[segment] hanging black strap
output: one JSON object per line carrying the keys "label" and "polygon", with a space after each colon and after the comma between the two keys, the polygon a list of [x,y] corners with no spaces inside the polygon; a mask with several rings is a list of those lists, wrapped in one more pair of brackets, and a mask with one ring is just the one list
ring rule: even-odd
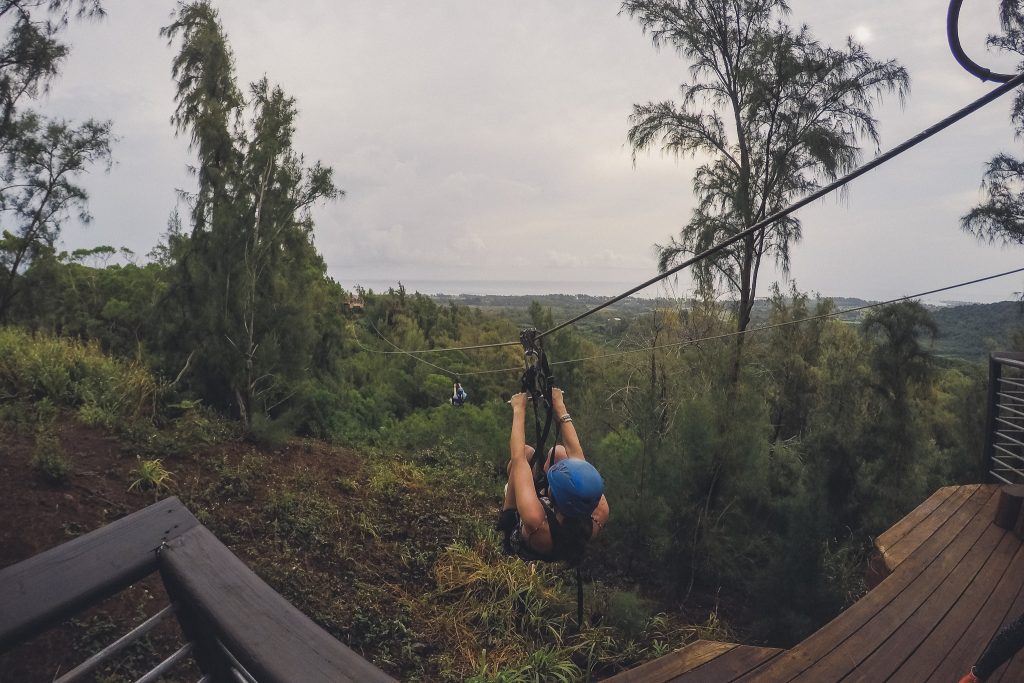
{"label": "hanging black strap", "polygon": [[[546,442],[550,434],[553,418],[553,402],[552,391],[554,380],[550,367],[543,349],[538,331],[534,327],[521,331],[520,340],[524,348],[526,368],[521,379],[521,389],[532,397],[534,409],[535,435],[535,450],[530,462],[537,491],[542,492],[547,487],[543,464],[546,451]],[[558,428],[556,424],[556,445],[558,440]],[[549,466],[553,458],[553,448],[550,455]]]}
{"label": "hanging black strap", "polygon": [[577,595],[577,632],[582,631],[583,625],[583,587],[580,566],[576,566],[576,573]]}

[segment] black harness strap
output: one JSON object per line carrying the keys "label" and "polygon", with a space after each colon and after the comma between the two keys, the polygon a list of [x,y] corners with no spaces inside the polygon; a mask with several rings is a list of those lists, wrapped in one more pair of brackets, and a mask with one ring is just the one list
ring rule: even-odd
{"label": "black harness strap", "polygon": [[[554,379],[541,343],[538,331],[534,327],[521,331],[520,340],[523,345],[526,364],[526,369],[521,379],[521,389],[529,394],[533,402],[535,429],[535,451],[529,462],[533,473],[535,486],[540,495],[547,487],[543,464],[546,443],[553,421],[553,403],[552,392]],[[556,425],[555,445],[560,436],[560,426]],[[548,465],[553,464],[554,448],[552,448],[549,457]],[[544,413],[543,421],[541,417],[542,409]]]}
{"label": "black harness strap", "polygon": [[581,569],[578,565],[575,572],[576,573],[577,595],[577,632],[582,631],[583,619],[583,587],[581,575]]}

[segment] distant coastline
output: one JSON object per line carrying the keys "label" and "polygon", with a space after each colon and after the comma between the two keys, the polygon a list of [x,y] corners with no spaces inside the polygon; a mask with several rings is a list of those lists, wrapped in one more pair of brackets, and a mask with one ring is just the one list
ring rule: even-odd
{"label": "distant coastline", "polygon": [[[517,280],[449,280],[412,278],[399,280],[373,279],[357,280],[349,278],[340,280],[341,285],[351,291],[358,287],[380,293],[397,287],[400,281],[408,292],[417,292],[430,296],[442,296],[448,298],[463,296],[535,296],[582,295],[596,297],[612,297],[637,285],[637,282],[593,281],[569,282],[565,281]],[[660,285],[654,285],[637,293],[633,297],[645,299],[675,298],[680,294]],[[925,298],[923,303],[934,308],[944,308],[996,302],[979,302],[967,300],[949,300],[938,298]],[[875,301],[854,296],[821,297],[831,298],[841,305],[859,305]],[[768,297],[758,297],[758,300],[766,301]]]}
{"label": "distant coastline", "polygon": [[[540,296],[545,295],[571,295],[614,296],[635,286],[638,282],[587,281],[495,280],[447,280],[410,278],[399,280],[407,291],[431,295],[457,296],[462,295]],[[357,281],[349,278],[340,280],[340,284],[347,289],[354,289],[358,286],[379,293],[398,286],[399,279],[362,279]],[[654,285],[636,294],[640,298],[662,298],[666,296],[666,288]]]}

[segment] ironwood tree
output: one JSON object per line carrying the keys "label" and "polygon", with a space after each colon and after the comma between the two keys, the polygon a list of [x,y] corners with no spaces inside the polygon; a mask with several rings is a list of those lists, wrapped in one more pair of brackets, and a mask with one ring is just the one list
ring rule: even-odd
{"label": "ironwood tree", "polygon": [[[620,10],[636,20],[657,48],[669,48],[689,63],[690,78],[680,86],[680,98],[634,105],[627,137],[635,155],[656,147],[677,156],[698,156],[703,160],[692,180],[697,206],[677,237],[658,247],[661,271],[736,234],[855,166],[863,141],[878,145],[878,125],[872,111],[885,93],[904,98],[909,89],[909,74],[895,60],[877,61],[851,38],[841,49],[824,46],[815,39],[806,25],[794,28],[784,22],[790,10],[785,0],[624,0]],[[773,259],[784,272],[789,269],[790,245],[801,238],[801,221],[790,216],[748,236],[720,253],[695,265],[693,272],[700,291],[707,296],[721,286],[737,296],[736,327],[741,332],[748,327],[764,259]],[[739,334],[732,381],[736,380],[744,336]]]}
{"label": "ironwood tree", "polygon": [[325,284],[325,264],[312,243],[314,225],[310,210],[316,203],[342,195],[333,183],[331,170],[317,162],[309,166],[292,145],[297,113],[295,100],[264,78],[250,86],[246,97],[236,84],[231,51],[215,9],[207,1],[179,5],[174,21],[160,32],[170,41],[182,40],[171,70],[177,85],[176,108],[171,120],[179,133],[187,134],[198,159],[194,169],[198,187],[187,199],[191,202],[191,232],[173,236],[180,278],[178,287],[185,307],[183,324],[196,381],[204,385],[203,394],[222,405],[231,405],[246,424],[290,398],[289,385],[307,372],[314,343],[314,289]]}
{"label": "ironwood tree", "polygon": [[110,162],[110,122],[88,121],[77,128],[63,121],[48,121],[30,112],[20,117],[12,140],[8,141],[9,146],[6,162],[0,170],[0,213],[4,227],[0,240],[0,322],[6,322],[12,301],[21,292],[20,279],[28,265],[46,251],[52,251],[65,221],[74,213],[83,224],[91,219],[87,209],[88,193],[76,180],[93,164]]}
{"label": "ironwood tree", "polygon": [[87,208],[88,193],[76,180],[94,164],[110,164],[111,122],[89,120],[78,126],[63,120],[49,120],[37,112],[22,108],[46,91],[69,53],[69,47],[59,38],[71,18],[99,18],[104,14],[100,0],[8,0],[0,4],[0,24],[6,32],[0,47],[0,323],[7,323],[11,304],[21,291],[21,277],[34,259],[52,249],[66,220],[75,215],[84,223],[90,218]]}
{"label": "ironwood tree", "polygon": [[918,301],[903,301],[870,311],[864,318],[861,328],[864,334],[875,341],[870,352],[870,362],[873,372],[873,388],[878,399],[874,412],[874,461],[863,474],[865,483],[870,480],[872,493],[880,499],[877,508],[892,515],[904,504],[901,498],[909,496],[914,501],[925,495],[923,476],[915,476],[915,468],[926,460],[926,452],[930,445],[914,409],[915,402],[927,397],[936,372],[934,356],[925,339],[934,340],[938,333],[936,324],[927,309]]}
{"label": "ironwood tree", "polygon": [[[983,174],[982,188],[986,197],[962,218],[961,223],[964,230],[987,242],[999,242],[1005,244],[1024,244],[1024,161],[1008,153],[998,153],[987,165]],[[986,39],[990,47],[1024,57],[1024,13],[1019,0],[1002,0],[1000,4],[1000,17],[1003,33],[990,36]],[[1017,138],[1024,136],[1024,93],[1017,91],[1012,105],[1011,117]],[[1017,69],[1024,66],[1023,60]]]}

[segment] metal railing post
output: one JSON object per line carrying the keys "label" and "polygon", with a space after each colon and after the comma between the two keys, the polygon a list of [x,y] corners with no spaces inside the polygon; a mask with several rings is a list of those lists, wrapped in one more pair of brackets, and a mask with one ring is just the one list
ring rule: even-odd
{"label": "metal railing post", "polygon": [[995,352],[989,355],[989,377],[987,407],[983,459],[983,470],[989,480],[994,480],[992,473],[994,469],[993,457],[994,453],[994,443],[996,427],[996,420],[998,413],[998,387],[1001,374],[1001,365]]}

